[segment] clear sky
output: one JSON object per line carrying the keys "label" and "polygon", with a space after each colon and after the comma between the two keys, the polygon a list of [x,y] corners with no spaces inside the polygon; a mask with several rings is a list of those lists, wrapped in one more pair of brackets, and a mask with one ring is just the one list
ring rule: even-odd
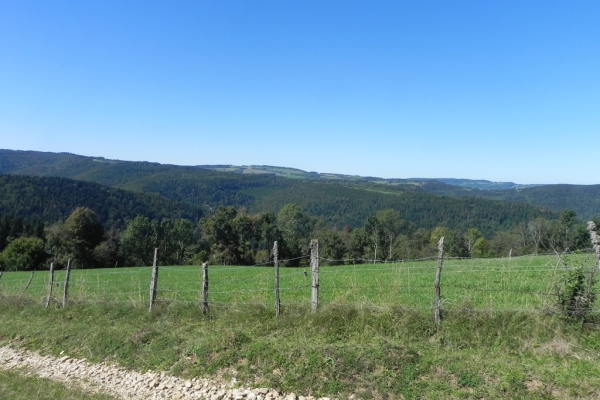
{"label": "clear sky", "polygon": [[600,1],[445,0],[441,1],[293,1],[225,1],[52,1],[4,0],[0,2],[0,148],[60,152],[127,160],[141,160],[186,165],[209,164],[267,164],[316,171],[398,178],[421,177],[451,177],[527,183],[600,184],[598,148],[600,136]]}

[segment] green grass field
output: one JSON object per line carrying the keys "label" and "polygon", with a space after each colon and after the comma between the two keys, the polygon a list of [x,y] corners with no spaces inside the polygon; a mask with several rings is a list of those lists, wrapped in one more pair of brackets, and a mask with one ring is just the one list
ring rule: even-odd
{"label": "green grass field", "polygon": [[[497,259],[482,259],[444,260],[441,280],[443,308],[447,310],[504,311],[510,310],[533,311],[547,310],[553,305],[556,286],[561,284],[566,269],[578,266],[594,269],[596,261],[594,254],[570,254],[559,260],[553,256],[531,256]],[[320,268],[319,303],[325,305],[349,305],[360,308],[378,307],[423,310],[431,309],[434,299],[434,283],[437,260],[425,260],[395,263],[324,266]],[[113,302],[140,306],[148,304],[151,267],[129,268],[84,270],[73,270],[69,288],[70,300],[82,302]],[[209,301],[213,307],[229,304],[253,304],[268,308],[274,304],[274,272],[272,266],[262,267],[209,266]],[[198,303],[201,284],[201,270],[199,266],[166,266],[159,269],[157,301],[169,304],[178,303]],[[280,268],[280,295],[283,306],[309,305],[311,293],[311,270],[306,267],[296,268]],[[26,293],[24,289],[31,276],[30,272],[5,272],[0,281],[0,293],[28,298],[42,303],[47,295],[49,272],[36,271]],[[55,285],[53,289],[53,301],[56,305],[62,299],[65,271],[55,271]]]}

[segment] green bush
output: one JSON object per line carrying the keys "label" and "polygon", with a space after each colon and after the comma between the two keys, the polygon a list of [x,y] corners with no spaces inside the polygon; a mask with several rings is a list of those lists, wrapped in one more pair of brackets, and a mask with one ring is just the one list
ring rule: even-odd
{"label": "green bush", "polygon": [[587,271],[582,267],[578,267],[569,269],[565,272],[562,286],[556,288],[557,300],[557,305],[561,313],[568,318],[576,320],[586,321],[590,318],[597,295],[597,290],[594,286],[596,282],[597,277],[594,269]]}
{"label": "green bush", "polygon": [[30,270],[41,269],[47,258],[47,254],[44,247],[44,243],[41,238],[33,237],[21,237],[12,241],[4,250],[0,255],[0,269],[13,270]]}

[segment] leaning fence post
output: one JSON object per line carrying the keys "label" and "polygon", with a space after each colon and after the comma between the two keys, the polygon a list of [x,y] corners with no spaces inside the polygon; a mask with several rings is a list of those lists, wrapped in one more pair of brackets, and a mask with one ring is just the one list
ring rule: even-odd
{"label": "leaning fence post", "polygon": [[26,285],[21,294],[21,298],[25,293],[26,291],[29,287],[33,279],[35,270],[32,270],[28,281]]}
{"label": "leaning fence post", "polygon": [[588,221],[587,225],[587,229],[589,232],[591,239],[593,248],[596,254],[597,258],[599,271],[600,271],[600,240],[597,233],[597,227],[593,221]]}
{"label": "leaning fence post", "polygon": [[275,316],[279,318],[280,312],[280,299],[279,278],[279,274],[278,251],[278,242],[275,240],[273,250],[274,265],[275,279]]}
{"label": "leaning fence post", "polygon": [[50,266],[49,277],[48,291],[46,300],[45,304],[45,308],[48,308],[52,294],[54,283],[54,272],[55,264],[53,261]]}
{"label": "leaning fence post", "polygon": [[204,262],[202,265],[202,290],[201,294],[202,300],[201,299],[202,313],[206,314],[209,312],[208,295],[209,284],[208,279],[208,263]]}
{"label": "leaning fence post", "polygon": [[442,319],[441,310],[441,286],[440,288],[441,280],[441,274],[443,261],[444,249],[444,238],[443,236],[439,239],[438,246],[438,258],[436,275],[435,280],[435,297],[434,318],[436,325],[440,324]]}
{"label": "leaning fence post", "polygon": [[157,254],[158,248],[155,248],[154,253],[153,265],[151,281],[150,290],[150,298],[149,311],[151,312],[156,299],[157,286],[158,276],[158,271]]}
{"label": "leaning fence post", "polygon": [[71,271],[71,259],[68,259],[66,273],[64,285],[63,298],[62,305],[63,309],[66,305],[68,299],[68,295],[69,283]]}
{"label": "leaning fence post", "polygon": [[310,261],[312,273],[312,282],[311,305],[311,310],[316,312],[318,305],[319,279],[319,261],[318,244],[318,240],[314,239],[310,241],[310,246],[311,252]]}

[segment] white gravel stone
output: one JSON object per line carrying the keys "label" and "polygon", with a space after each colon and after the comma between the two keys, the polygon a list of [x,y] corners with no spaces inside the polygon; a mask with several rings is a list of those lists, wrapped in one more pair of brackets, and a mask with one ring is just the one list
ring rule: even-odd
{"label": "white gravel stone", "polygon": [[[185,380],[171,376],[163,372],[158,373],[150,371],[143,373],[127,370],[114,365],[109,365],[104,362],[97,364],[90,363],[84,359],[74,359],[66,355],[60,357],[42,356],[34,352],[4,346],[0,348],[0,370],[18,369],[19,373],[31,374],[61,382],[71,387],[76,387],[90,393],[105,393],[120,399],[135,400],[166,400],[170,399],[191,400],[223,400],[228,399],[245,400],[249,399],[258,400],[264,399],[281,400],[311,399],[311,396],[299,397],[293,393],[285,394],[266,388],[255,388],[233,387],[231,383],[227,384],[220,380],[212,380],[196,377],[190,380]],[[320,398],[325,400],[329,398]]]}

